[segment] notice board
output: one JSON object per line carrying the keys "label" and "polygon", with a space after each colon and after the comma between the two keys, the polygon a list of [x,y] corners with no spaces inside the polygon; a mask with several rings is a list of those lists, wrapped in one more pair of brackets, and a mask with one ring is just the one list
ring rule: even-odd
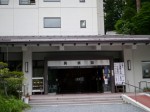
{"label": "notice board", "polygon": [[116,87],[118,85],[125,85],[125,74],[124,63],[122,62],[118,62],[120,63],[114,63],[114,73],[115,79],[115,83]]}

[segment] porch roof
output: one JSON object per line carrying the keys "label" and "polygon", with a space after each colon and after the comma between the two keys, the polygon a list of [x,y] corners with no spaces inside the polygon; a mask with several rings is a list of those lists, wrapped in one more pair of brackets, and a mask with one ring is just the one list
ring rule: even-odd
{"label": "porch roof", "polygon": [[85,36],[0,36],[0,44],[31,44],[66,44],[85,43],[93,43],[93,44],[97,43],[101,44],[102,43],[107,43],[111,44],[116,43],[123,43],[121,44],[131,43],[135,44],[140,43],[149,44],[150,42],[150,35],[98,35],[92,36],[89,35]]}

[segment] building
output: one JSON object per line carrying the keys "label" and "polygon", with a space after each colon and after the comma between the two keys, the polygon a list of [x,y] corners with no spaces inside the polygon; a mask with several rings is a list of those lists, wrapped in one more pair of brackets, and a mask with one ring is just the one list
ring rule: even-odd
{"label": "building", "polygon": [[[126,36],[122,35],[104,35],[103,0],[0,0],[0,60],[3,61],[8,62],[12,70],[21,70],[24,72],[26,79],[24,83],[28,86],[28,90],[29,94],[46,93],[44,94],[53,93],[69,93],[92,92],[102,92],[107,91],[116,92],[116,83],[114,63],[123,63],[123,71],[124,79],[127,83],[138,86],[139,81],[148,81],[150,77],[150,55],[149,48],[150,36],[136,35],[130,35]],[[126,91],[134,91],[134,88],[126,86]],[[103,87],[104,79],[108,79],[104,89]]]}

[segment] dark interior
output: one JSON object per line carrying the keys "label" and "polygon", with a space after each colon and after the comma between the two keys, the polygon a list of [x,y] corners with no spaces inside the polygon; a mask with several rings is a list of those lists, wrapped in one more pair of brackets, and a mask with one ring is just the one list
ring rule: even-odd
{"label": "dark interior", "polygon": [[54,69],[50,68],[49,69],[48,81],[49,89],[49,93],[55,92],[58,93],[88,93],[103,92],[103,71],[103,67],[85,68],[77,67],[75,68],[63,68],[59,69],[53,68]]}

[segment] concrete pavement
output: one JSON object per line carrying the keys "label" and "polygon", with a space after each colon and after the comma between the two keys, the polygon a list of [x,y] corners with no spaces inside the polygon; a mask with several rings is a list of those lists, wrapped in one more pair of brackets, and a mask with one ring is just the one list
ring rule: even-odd
{"label": "concrete pavement", "polygon": [[45,106],[34,106],[29,110],[24,111],[27,112],[147,112],[139,108],[129,104],[105,104],[107,105],[103,104],[90,104],[88,105],[61,105]]}

